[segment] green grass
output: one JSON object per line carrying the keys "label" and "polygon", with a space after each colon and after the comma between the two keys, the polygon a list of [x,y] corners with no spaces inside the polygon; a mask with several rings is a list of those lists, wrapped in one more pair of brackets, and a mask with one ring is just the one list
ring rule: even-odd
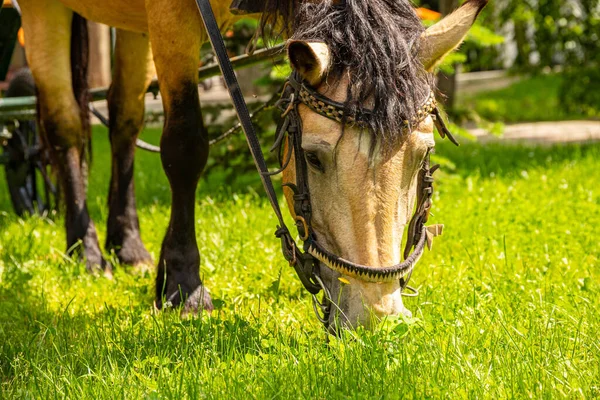
{"label": "green grass", "polygon": [[461,101],[461,107],[473,110],[482,117],[489,121],[510,123],[523,122],[570,120],[577,119],[586,119],[586,116],[567,113],[560,104],[559,94],[563,79],[560,75],[556,74],[528,77],[503,89],[478,93],[467,97]]}
{"label": "green grass", "polygon": [[[405,301],[416,317],[407,321],[388,321],[371,332],[359,331],[328,341],[312,312],[309,297],[283,259],[273,234],[276,221],[265,198],[244,186],[220,187],[218,180],[203,181],[197,196],[197,236],[202,256],[202,273],[218,308],[211,317],[182,320],[175,312],[153,312],[153,274],[136,274],[126,267],[117,266],[114,281],[88,275],[82,265],[63,257],[65,242],[61,217],[20,219],[12,215],[6,190],[0,185],[0,398],[338,398],[590,398],[600,396],[600,285],[598,229],[600,222],[600,167],[600,145],[542,148],[466,145],[458,149],[441,142],[437,151],[456,166],[455,172],[439,174],[432,219],[446,224],[446,232],[420,262],[412,278],[422,295]],[[156,258],[169,216],[169,192],[157,155],[138,152],[136,178],[142,237]],[[94,162],[88,199],[102,241],[105,236],[106,198],[110,162],[105,130],[95,130]]]}

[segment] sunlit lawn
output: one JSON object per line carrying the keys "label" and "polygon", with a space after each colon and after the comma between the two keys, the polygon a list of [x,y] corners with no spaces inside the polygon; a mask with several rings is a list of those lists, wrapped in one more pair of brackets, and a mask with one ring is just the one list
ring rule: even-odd
{"label": "sunlit lawn", "polygon": [[587,116],[570,114],[560,104],[560,91],[564,78],[559,74],[550,74],[527,77],[505,88],[491,91],[486,91],[472,95],[466,95],[461,101],[461,106],[468,110],[473,110],[480,116],[490,121],[496,121],[508,123],[544,121],[553,121],[583,119],[587,119]]}
{"label": "sunlit lawn", "polygon": [[[405,300],[415,316],[411,321],[389,321],[372,332],[360,331],[329,341],[313,314],[309,297],[283,259],[273,233],[276,221],[260,189],[257,175],[253,189],[242,186],[221,187],[216,180],[201,185],[197,197],[197,236],[202,256],[201,272],[218,308],[211,317],[183,320],[175,312],[153,312],[153,274],[136,274],[129,268],[117,265],[114,280],[87,275],[82,264],[64,258],[65,241],[61,217],[20,219],[13,216],[0,172],[0,398],[321,398],[398,398],[402,397],[487,398],[590,398],[600,396],[600,273],[599,269],[600,183],[600,146],[541,148],[465,145],[457,149],[441,142],[437,150],[455,170],[446,169],[438,177],[433,219],[446,225],[445,234],[419,264],[412,281],[421,289],[420,297]],[[138,152],[136,180],[142,236],[153,256],[157,257],[169,214],[169,190],[157,155]],[[110,164],[106,130],[96,128],[93,166],[88,203],[103,242],[107,215],[106,196]],[[157,131],[146,133],[156,143]]]}

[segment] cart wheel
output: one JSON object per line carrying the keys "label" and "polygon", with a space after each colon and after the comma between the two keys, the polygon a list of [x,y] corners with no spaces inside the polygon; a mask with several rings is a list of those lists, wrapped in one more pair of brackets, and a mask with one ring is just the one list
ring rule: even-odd
{"label": "cart wheel", "polygon": [[[56,185],[52,181],[47,154],[42,145],[37,130],[36,122],[29,120],[16,120],[6,124],[5,129],[8,134],[2,144],[6,178],[13,207],[16,213],[21,216],[27,213],[32,214],[42,214],[57,208],[57,194]],[[34,81],[29,69],[23,69],[17,73],[11,81],[6,93],[6,97],[15,97],[35,95]]]}

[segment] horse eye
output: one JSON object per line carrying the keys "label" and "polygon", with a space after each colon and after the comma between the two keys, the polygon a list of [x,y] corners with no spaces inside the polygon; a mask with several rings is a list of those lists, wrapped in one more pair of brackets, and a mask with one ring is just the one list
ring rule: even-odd
{"label": "horse eye", "polygon": [[320,160],[319,159],[318,155],[314,152],[305,152],[305,157],[307,161],[308,165],[309,164],[320,172],[324,172],[324,167]]}

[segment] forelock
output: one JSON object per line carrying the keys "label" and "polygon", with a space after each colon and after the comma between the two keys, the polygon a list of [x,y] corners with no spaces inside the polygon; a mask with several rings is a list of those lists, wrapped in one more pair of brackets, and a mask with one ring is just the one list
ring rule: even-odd
{"label": "forelock", "polygon": [[333,1],[305,2],[297,5],[292,22],[292,39],[323,42],[328,45],[332,58],[329,80],[340,80],[343,74],[348,74],[349,82],[345,105],[350,115],[369,102],[372,106],[374,113],[367,123],[367,128],[374,137],[374,143],[381,140],[383,145],[399,138],[407,131],[404,121],[409,121],[415,116],[432,89],[433,77],[425,71],[417,57],[419,40],[424,28],[411,3],[406,0],[345,0],[333,5]]}

